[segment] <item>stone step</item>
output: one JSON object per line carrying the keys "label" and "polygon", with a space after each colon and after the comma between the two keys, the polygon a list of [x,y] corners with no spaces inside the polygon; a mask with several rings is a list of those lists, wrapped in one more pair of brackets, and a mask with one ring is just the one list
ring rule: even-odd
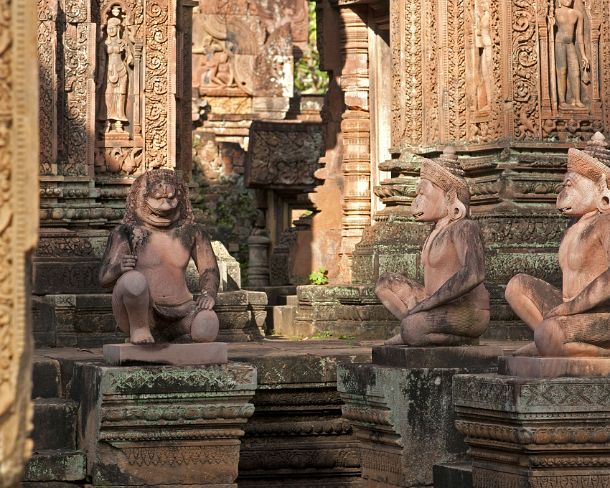
{"label": "stone step", "polygon": [[273,326],[274,334],[286,337],[295,337],[299,335],[295,328],[295,322],[297,307],[290,305],[285,305],[281,306],[277,306],[273,307]]}
{"label": "stone step", "polygon": [[24,482],[35,482],[62,481],[66,482],[83,480],[86,476],[86,457],[83,451],[65,450],[35,451],[26,465],[24,475]]}
{"label": "stone step", "polygon": [[55,398],[40,398],[34,400],[34,425],[32,436],[35,451],[52,450],[63,449],[72,450],[76,448],[76,435],[78,404],[74,401]]}
{"label": "stone step", "polygon": [[434,488],[473,488],[472,477],[472,465],[465,463],[448,463],[446,464],[438,464],[433,467],[433,484]]}
{"label": "stone step", "polygon": [[286,303],[286,305],[297,306],[298,306],[299,302],[298,295],[290,295],[285,297]]}
{"label": "stone step", "polygon": [[60,364],[58,360],[44,357],[35,357],[33,363],[33,376],[32,399],[39,398],[57,398],[62,396],[61,387],[61,381]]}

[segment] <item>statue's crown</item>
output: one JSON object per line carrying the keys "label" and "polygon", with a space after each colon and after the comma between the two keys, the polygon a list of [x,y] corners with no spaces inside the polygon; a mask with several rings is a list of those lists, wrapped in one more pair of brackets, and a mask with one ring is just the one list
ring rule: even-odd
{"label": "statue's crown", "polygon": [[457,192],[468,190],[468,186],[464,176],[464,172],[459,163],[455,149],[449,145],[443,151],[442,155],[436,160],[423,158],[421,165],[420,177],[429,180],[441,188],[445,191],[455,190]]}
{"label": "statue's crown", "polygon": [[601,180],[604,175],[610,183],[610,151],[604,137],[600,132],[596,132],[592,138],[587,144],[587,148],[583,151],[573,148],[568,149],[568,158],[567,165],[568,171],[575,172],[593,181],[597,182]]}

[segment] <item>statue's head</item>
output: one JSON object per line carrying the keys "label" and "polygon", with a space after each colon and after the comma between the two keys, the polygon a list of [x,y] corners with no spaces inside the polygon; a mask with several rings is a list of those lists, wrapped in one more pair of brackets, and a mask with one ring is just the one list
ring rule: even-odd
{"label": "statue's head", "polygon": [[568,152],[568,171],[563,180],[563,187],[557,198],[556,206],[564,214],[577,217],[596,210],[603,213],[610,213],[610,193],[607,182],[610,177],[610,168],[591,155],[577,149],[571,148]]}
{"label": "statue's head", "polygon": [[113,37],[118,36],[121,23],[120,19],[116,17],[111,17],[110,19],[109,17],[107,24],[106,29],[108,37]]}
{"label": "statue's head", "polygon": [[572,7],[573,3],[573,0],[560,0],[560,2],[561,6],[568,7]]}
{"label": "statue's head", "polygon": [[468,215],[470,196],[467,184],[463,176],[463,171],[459,166],[455,152],[452,147],[448,147],[444,151],[442,156],[437,160],[423,159],[420,174],[421,178],[416,190],[417,195],[412,204],[411,208],[412,214],[418,222],[436,222],[448,216],[452,221],[464,218]]}
{"label": "statue's head", "polygon": [[187,187],[174,171],[163,169],[156,169],[143,174],[134,181],[129,193],[123,223],[133,225],[143,225],[154,228],[165,228],[181,226],[194,220]]}

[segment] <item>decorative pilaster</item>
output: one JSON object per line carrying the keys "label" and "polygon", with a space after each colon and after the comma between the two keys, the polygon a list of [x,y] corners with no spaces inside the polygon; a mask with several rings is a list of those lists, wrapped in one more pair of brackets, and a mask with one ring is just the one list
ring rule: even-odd
{"label": "decorative pilaster", "polygon": [[31,388],[31,325],[29,321],[30,297],[27,259],[36,244],[38,221],[31,217],[37,215],[38,207],[38,87],[37,53],[35,40],[37,34],[35,1],[0,0],[0,111],[0,241],[0,486],[16,486],[20,481],[24,462],[32,452],[32,442],[28,437],[31,429],[32,407],[30,402]]}
{"label": "decorative pilaster", "polygon": [[344,190],[341,253],[341,274],[347,282],[351,280],[351,269],[352,255],[355,245],[361,240],[364,229],[371,225],[370,180],[370,121],[369,103],[368,32],[365,20],[366,11],[359,12],[357,7],[345,7],[340,10],[342,28],[341,49],[344,61],[340,79],[340,85],[344,93],[345,110],[342,117],[341,128],[343,136],[343,166]]}

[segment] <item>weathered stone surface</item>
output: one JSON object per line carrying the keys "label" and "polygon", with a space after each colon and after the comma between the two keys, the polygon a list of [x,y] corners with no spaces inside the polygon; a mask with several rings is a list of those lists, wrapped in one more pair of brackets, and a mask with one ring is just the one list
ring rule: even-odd
{"label": "weathered stone surface", "polygon": [[226,343],[213,342],[211,343],[176,344],[149,344],[145,345],[127,344],[108,344],[103,346],[104,359],[106,364],[114,366],[138,363],[177,365],[195,365],[226,364],[228,360]]}
{"label": "weathered stone surface", "polygon": [[78,403],[73,401],[56,398],[39,398],[34,401],[34,429],[32,433],[32,437],[36,451],[58,449],[63,449],[74,450],[76,447],[76,431]]}
{"label": "weathered stone surface", "polygon": [[502,350],[495,346],[481,345],[446,347],[426,347],[392,346],[374,346],[372,350],[372,363],[381,366],[389,366],[405,368],[461,368],[492,369],[497,367],[499,356],[502,356]]}
{"label": "weathered stone surface", "polygon": [[370,349],[359,345],[333,341],[311,341],[301,342],[274,340],[256,344],[248,343],[231,345],[230,359],[245,361],[257,367],[259,382],[253,401],[255,413],[246,426],[241,450],[238,485],[251,488],[264,486],[325,487],[345,487],[358,486],[360,470],[357,442],[348,423],[341,415],[341,399],[336,389],[336,373],[338,365],[348,362],[370,360]]}
{"label": "weathered stone surface", "polygon": [[493,361],[481,361],[477,365],[434,368],[426,366],[419,368],[403,368],[366,364],[342,364],[338,369],[337,387],[345,404],[342,408],[344,417],[350,421],[360,445],[362,477],[365,483],[390,487],[417,487],[431,484],[433,480],[433,466],[438,463],[464,460],[465,448],[461,434],[454,428],[455,414],[452,404],[452,384],[454,376],[467,371],[486,372],[496,370]]}
{"label": "weathered stone surface", "polygon": [[61,396],[61,383],[60,366],[59,361],[49,358],[35,357],[33,362],[32,381],[33,385],[32,392],[32,398],[56,398]]}
{"label": "weathered stone surface", "polygon": [[51,451],[36,451],[33,456],[27,464],[24,476],[24,481],[28,482],[39,481],[37,482],[58,481],[75,481],[84,480],[86,476],[86,460],[83,452],[78,451],[60,450],[53,450]]}
{"label": "weathered stone surface", "polygon": [[581,377],[605,377],[610,376],[610,358],[559,358],[519,357],[507,356],[500,358],[498,366],[498,374],[509,376],[536,378]]}
{"label": "weathered stone surface", "polygon": [[473,464],[473,487],[478,488],[509,486],[570,486],[581,488],[607,485],[610,479],[610,434],[607,427],[610,417],[610,382],[608,378],[571,378],[537,379],[485,374],[481,375],[460,375],[454,379],[453,400],[457,415],[456,427],[465,437],[465,441],[470,447],[469,453]]}
{"label": "weathered stone surface", "polygon": [[464,463],[457,463],[453,464],[439,464],[434,466],[433,471],[434,488],[472,488],[472,466]]}
{"label": "weathered stone surface", "polygon": [[182,367],[170,366],[124,367],[106,367],[83,363],[77,366],[71,393],[72,397],[81,399],[81,421],[79,425],[79,443],[87,453],[87,472],[94,486],[168,485],[177,487],[189,485],[235,487],[243,426],[255,410],[250,401],[256,387],[256,370],[250,366],[236,363],[219,366]]}

